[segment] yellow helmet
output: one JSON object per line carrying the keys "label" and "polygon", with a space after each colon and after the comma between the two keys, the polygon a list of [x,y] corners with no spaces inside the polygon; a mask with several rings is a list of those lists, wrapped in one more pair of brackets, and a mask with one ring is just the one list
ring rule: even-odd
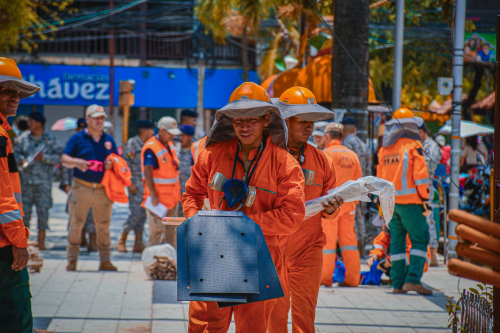
{"label": "yellow helmet", "polygon": [[267,102],[271,102],[269,95],[266,90],[259,85],[255,83],[251,82],[243,82],[239,87],[234,90],[229,99],[229,103],[233,102],[237,100],[246,100],[244,99],[257,100]]}
{"label": "yellow helmet", "polygon": [[282,93],[279,99],[281,102],[290,104],[301,105],[305,104],[308,105],[313,104],[317,104],[316,98],[312,92],[308,89],[303,87],[296,86],[286,90],[286,91]]}
{"label": "yellow helmet", "polygon": [[403,107],[401,108],[400,108],[393,113],[393,116],[397,118],[397,119],[412,118],[414,117],[414,113],[407,108]]}

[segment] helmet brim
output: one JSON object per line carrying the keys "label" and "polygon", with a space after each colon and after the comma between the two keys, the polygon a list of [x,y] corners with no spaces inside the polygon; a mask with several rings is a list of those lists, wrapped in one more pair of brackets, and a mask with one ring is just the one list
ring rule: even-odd
{"label": "helmet brim", "polygon": [[41,89],[37,86],[25,80],[21,79],[11,76],[4,75],[0,75],[0,87],[4,87],[19,91],[20,99],[26,98],[36,93]]}
{"label": "helmet brim", "polygon": [[285,118],[296,117],[302,120],[316,122],[330,119],[335,116],[333,111],[329,110],[322,106],[317,104],[291,104],[285,103],[276,98],[271,101],[280,109],[283,114]]}
{"label": "helmet brim", "polygon": [[229,103],[217,111],[215,117],[216,121],[210,130],[207,136],[206,146],[234,138],[236,135],[232,123],[232,118],[246,118],[263,116],[267,114],[271,114],[270,119],[270,123],[264,130],[270,134],[273,143],[285,149],[287,148],[288,135],[287,128],[280,109],[271,103],[257,100],[242,99]]}

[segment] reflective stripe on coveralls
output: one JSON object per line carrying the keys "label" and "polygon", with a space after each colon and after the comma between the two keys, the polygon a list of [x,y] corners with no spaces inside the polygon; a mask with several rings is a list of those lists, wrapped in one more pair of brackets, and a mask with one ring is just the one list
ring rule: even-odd
{"label": "reflective stripe on coveralls", "polygon": [[12,148],[12,142],[9,136],[8,132],[11,128],[3,114],[0,113],[0,203],[0,248],[5,247],[10,245],[14,245],[19,248],[26,248],[29,234],[29,229],[25,227],[22,218],[23,214],[21,200],[16,200],[16,193],[20,194],[21,188],[19,176]]}
{"label": "reflective stripe on coveralls", "polygon": [[[266,189],[270,191],[258,191],[252,207],[243,206],[241,209],[248,217],[261,226],[265,238],[278,273],[281,277],[283,259],[278,244],[278,235],[286,235],[294,233],[302,222],[305,214],[304,177],[298,162],[286,151],[272,143],[270,138],[268,138],[259,163],[249,185]],[[234,138],[208,146],[200,154],[197,163],[193,166],[191,178],[186,182],[186,191],[182,198],[182,204],[184,215],[188,218],[194,216],[202,207],[206,196],[212,208],[218,207],[222,210],[228,210],[225,200],[221,202],[222,192],[214,190],[207,186],[212,180],[216,173],[221,173],[227,177],[231,177],[238,140]],[[189,333],[215,332],[227,332],[233,312],[237,332],[250,332],[263,333],[267,331],[268,323],[276,299],[266,301],[219,309],[216,302],[190,302],[189,313]],[[245,171],[239,162],[236,167],[235,178],[242,179]],[[258,149],[249,152],[249,160],[253,159]]]}
{"label": "reflective stripe on coveralls", "polygon": [[[326,243],[326,237],[322,229],[322,213],[318,214],[304,221],[297,231],[289,236],[280,236],[279,245],[284,257],[284,262],[281,281],[285,294],[285,298],[279,298],[273,309],[268,329],[268,333],[288,333],[288,314],[291,308],[292,331],[297,332],[314,332],[315,313],[323,265],[324,247]],[[303,156],[303,161],[301,166],[305,169],[314,171],[314,183],[321,186],[305,185],[305,201],[310,200],[327,194],[330,189],[336,187],[336,173],[332,160],[321,151],[308,144],[304,144]]]}

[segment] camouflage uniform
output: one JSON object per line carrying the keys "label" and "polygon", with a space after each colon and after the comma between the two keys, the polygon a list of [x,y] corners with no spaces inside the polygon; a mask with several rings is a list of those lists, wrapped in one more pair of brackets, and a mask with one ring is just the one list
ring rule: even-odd
{"label": "camouflage uniform", "polygon": [[[362,140],[353,133],[348,135],[343,139],[342,144],[346,147],[354,151],[358,156],[361,165],[363,177],[372,175],[370,163],[366,145],[364,144]],[[356,228],[358,240],[365,239],[366,235],[365,214],[367,207],[366,202],[360,202],[356,207],[356,213],[355,217],[356,223]]]}
{"label": "camouflage uniform", "polygon": [[[423,142],[423,146],[425,153],[425,158],[429,176],[429,183],[428,187],[430,192],[430,199],[432,200],[433,195],[434,191],[433,184],[434,178],[434,174],[437,167],[437,163],[439,163],[441,159],[441,150],[439,146],[433,139],[429,137],[428,139]],[[426,218],[429,225],[429,232],[430,236],[429,247],[434,249],[438,248],[438,236],[435,224],[437,223],[433,220],[432,215]]]}
{"label": "camouflage uniform", "polygon": [[[181,196],[185,191],[185,186],[187,181],[191,176],[191,169],[194,163],[192,154],[191,149],[185,150],[181,147],[180,143],[176,143],[176,148],[175,146],[176,151],[179,161],[179,169],[180,173],[179,178],[181,186]],[[182,211],[182,207],[179,203],[179,216],[184,216]]]}
{"label": "camouflage uniform", "polygon": [[36,148],[42,144],[46,144],[47,148],[43,154],[43,159],[40,161],[33,160],[25,170],[20,172],[21,185],[22,189],[22,196],[24,215],[23,220],[26,227],[29,227],[32,211],[32,205],[36,206],[38,221],[38,230],[44,230],[48,229],[48,212],[52,205],[51,189],[54,176],[54,165],[59,164],[62,156],[63,147],[52,133],[48,132],[44,132],[37,141],[31,133],[20,138],[14,152],[17,161],[20,167],[22,161],[26,159]]}
{"label": "camouflage uniform", "polygon": [[141,205],[143,199],[144,191],[141,172],[141,151],[144,144],[137,135],[128,140],[123,149],[123,158],[127,161],[132,173],[132,183],[137,187],[137,193],[133,194],[129,193],[129,204],[130,214],[123,228],[123,232],[127,233],[134,229],[134,234],[143,233],[144,225],[146,218],[146,211]]}
{"label": "camouflage uniform", "polygon": [[[63,167],[61,171],[61,179],[59,188],[63,191],[64,191],[64,189],[65,185],[69,185],[71,187],[73,180],[73,171],[74,170]],[[95,227],[92,208],[90,208],[85,224],[84,228],[85,232],[89,233],[95,233],[97,232]],[[69,213],[68,208],[68,202],[66,205],[66,212]],[[69,219],[68,221],[68,231],[69,229]],[[68,194],[68,199],[69,197],[69,192]]]}

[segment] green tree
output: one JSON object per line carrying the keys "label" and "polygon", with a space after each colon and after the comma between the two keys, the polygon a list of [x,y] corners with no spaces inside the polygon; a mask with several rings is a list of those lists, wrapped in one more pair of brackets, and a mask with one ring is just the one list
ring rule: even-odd
{"label": "green tree", "polygon": [[57,15],[62,12],[72,12],[71,5],[73,0],[50,1],[34,0],[0,0],[0,53],[7,53],[15,51],[20,48],[28,52],[32,52],[37,46],[34,37],[36,36],[43,40],[51,38],[58,26],[64,23]]}
{"label": "green tree", "polygon": [[257,34],[260,21],[263,18],[267,18],[276,7],[277,5],[277,0],[207,0],[203,1],[199,1],[195,11],[198,19],[208,31],[211,31],[215,39],[225,43],[225,38],[229,33],[242,36],[242,58],[244,77],[244,81],[248,81],[248,71],[249,67],[248,56],[248,39]]}

